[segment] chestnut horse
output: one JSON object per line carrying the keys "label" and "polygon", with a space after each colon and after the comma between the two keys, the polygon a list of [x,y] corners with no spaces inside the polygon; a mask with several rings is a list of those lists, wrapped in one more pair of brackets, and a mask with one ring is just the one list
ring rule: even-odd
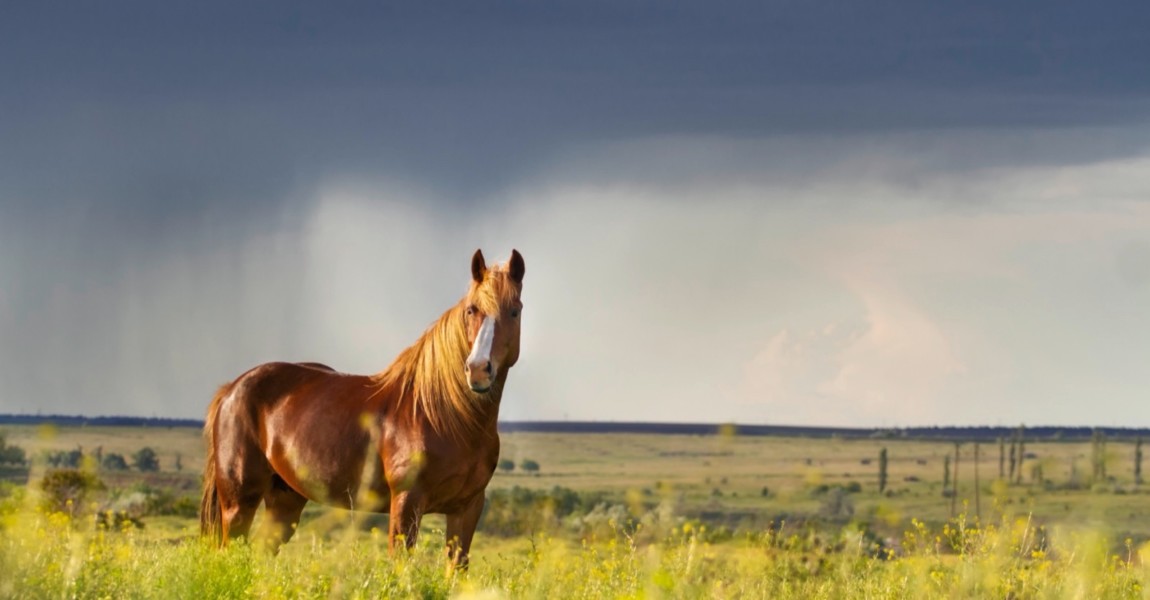
{"label": "chestnut horse", "polygon": [[319,363],[269,363],[257,366],[220,388],[209,407],[204,430],[208,451],[200,513],[201,531],[225,544],[229,539],[247,535],[260,502],[266,508],[260,539],[274,549],[291,538],[308,500],[353,510],[389,513],[389,548],[414,545],[423,513],[445,513],[448,551],[456,565],[466,565],[473,534],[485,503],[485,489],[496,468],[500,446],[497,428],[498,408],[509,370],[519,358],[521,292],[525,266],[522,256],[513,250],[509,263],[488,268],[480,250],[472,256],[470,289],[457,305],[449,309],[386,369],[377,375],[345,375]]}

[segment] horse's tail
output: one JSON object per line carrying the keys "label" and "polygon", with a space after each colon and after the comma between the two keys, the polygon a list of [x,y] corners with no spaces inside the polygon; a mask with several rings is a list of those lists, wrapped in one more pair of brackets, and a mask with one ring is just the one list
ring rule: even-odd
{"label": "horse's tail", "polygon": [[221,387],[217,392],[208,409],[203,433],[207,449],[207,454],[203,477],[203,489],[200,507],[200,521],[201,535],[213,537],[217,542],[222,542],[222,513],[217,492],[216,438],[215,434],[217,418],[223,398],[228,394],[231,388],[230,384]]}

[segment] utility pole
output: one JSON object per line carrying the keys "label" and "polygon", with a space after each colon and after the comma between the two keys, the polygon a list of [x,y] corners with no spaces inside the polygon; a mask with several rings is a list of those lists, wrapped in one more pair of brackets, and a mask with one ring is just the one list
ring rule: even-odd
{"label": "utility pole", "polygon": [[1005,479],[1005,442],[1004,438],[1000,436],[998,439],[999,453],[999,479]]}
{"label": "utility pole", "polygon": [[1140,436],[1136,439],[1135,452],[1134,476],[1136,485],[1142,485],[1142,460],[1143,456],[1142,445],[1142,437]]}
{"label": "utility pole", "polygon": [[960,441],[954,441],[954,457],[953,480],[953,493],[951,497],[951,508],[950,513],[952,518],[955,516],[958,493],[958,485],[959,481],[958,474],[960,451]]}
{"label": "utility pole", "polygon": [[980,496],[981,492],[980,487],[979,469],[980,455],[980,448],[979,443],[975,440],[974,447],[974,474],[975,490],[976,518],[980,518]]}

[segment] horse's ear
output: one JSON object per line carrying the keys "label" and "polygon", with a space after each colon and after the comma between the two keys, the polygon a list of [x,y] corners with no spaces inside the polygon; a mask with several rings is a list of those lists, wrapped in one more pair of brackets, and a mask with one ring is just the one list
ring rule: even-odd
{"label": "horse's ear", "polygon": [[486,269],[485,260],[483,255],[481,249],[477,249],[472,259],[471,266],[471,270],[474,281],[478,283],[482,283]]}
{"label": "horse's ear", "polygon": [[521,284],[525,273],[525,265],[523,257],[518,251],[513,249],[509,265],[509,274],[512,280]]}

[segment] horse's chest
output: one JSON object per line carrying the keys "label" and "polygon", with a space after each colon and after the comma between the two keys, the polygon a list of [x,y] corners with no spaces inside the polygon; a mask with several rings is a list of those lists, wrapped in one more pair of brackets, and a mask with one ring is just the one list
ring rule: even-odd
{"label": "horse's chest", "polygon": [[453,444],[437,443],[433,440],[391,437],[385,440],[385,467],[387,481],[392,493],[402,489],[416,488],[423,500],[426,512],[449,513],[459,510],[484,491],[494,472],[498,457],[499,449],[497,444],[480,444],[474,447],[460,447]]}
{"label": "horse's chest", "polygon": [[429,472],[426,480],[429,487],[436,489],[443,495],[450,495],[454,491],[460,491],[466,493],[484,489],[493,474],[493,470],[487,465],[485,460],[471,459],[459,459],[451,461],[444,461],[442,468]]}
{"label": "horse's chest", "polygon": [[428,505],[428,511],[450,513],[463,508],[478,494],[482,495],[493,474],[494,470],[485,459],[470,457],[466,459],[458,457],[454,460],[446,460],[439,464],[437,469],[431,463],[425,475],[421,478]]}

